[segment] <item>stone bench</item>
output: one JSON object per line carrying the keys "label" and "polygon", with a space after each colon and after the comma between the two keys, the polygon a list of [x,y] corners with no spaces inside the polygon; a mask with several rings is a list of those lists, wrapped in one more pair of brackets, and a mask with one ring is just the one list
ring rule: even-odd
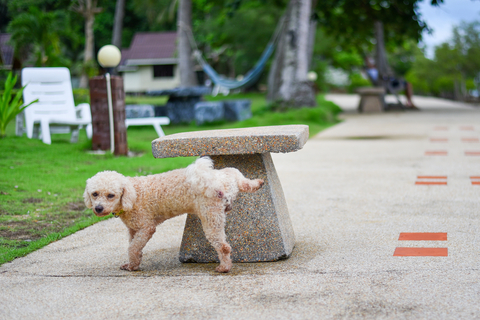
{"label": "stone bench", "polygon": [[[271,157],[270,152],[282,153],[293,152],[301,149],[308,139],[308,125],[277,126],[179,133],[159,138],[151,142],[154,158],[163,158],[185,156],[209,156],[213,159],[216,169],[231,167],[237,168],[249,179],[259,178],[265,180],[265,185],[255,193],[240,193],[234,204],[233,210],[227,214],[226,230],[227,240],[232,247],[232,261],[239,262],[275,261],[288,258],[291,254],[294,246],[294,234],[282,188]],[[200,220],[195,215],[188,215],[183,236],[179,257],[181,262],[213,262],[218,261],[216,252],[206,239],[202,229]]]}
{"label": "stone bench", "polygon": [[385,109],[385,96],[386,92],[383,87],[366,87],[357,89],[357,93],[359,93],[361,97],[357,111],[366,113],[373,112],[383,112]]}

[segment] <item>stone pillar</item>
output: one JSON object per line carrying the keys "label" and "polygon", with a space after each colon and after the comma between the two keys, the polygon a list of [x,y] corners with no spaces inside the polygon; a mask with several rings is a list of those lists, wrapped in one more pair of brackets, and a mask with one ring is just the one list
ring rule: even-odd
{"label": "stone pillar", "polygon": [[[288,258],[292,253],[295,242],[294,233],[282,187],[271,157],[271,152],[282,153],[294,152],[300,150],[308,140],[309,133],[307,125],[284,125],[263,127],[187,132],[160,137],[152,142],[152,152],[155,158],[163,158],[183,156],[211,156],[216,169],[231,167],[236,168],[246,177],[252,179],[263,179],[265,183],[262,188],[252,193],[239,193],[231,211],[227,212],[225,231],[227,240],[232,248],[231,258],[233,262],[252,262],[275,261]],[[217,254],[206,238],[200,220],[194,215],[188,215],[180,250],[180,262],[210,262],[217,261]]]}
{"label": "stone pillar", "polygon": [[[106,85],[106,80],[104,76],[98,76],[90,79],[90,101],[92,117],[92,127],[93,131],[92,142],[92,150],[110,150],[110,130],[108,104]],[[117,76],[111,76],[111,87],[114,122],[115,149],[114,155],[127,155],[128,151],[126,131],[125,120],[125,96],[122,77]]]}
{"label": "stone pillar", "polygon": [[[262,154],[211,156],[217,170],[229,167],[238,168],[248,179],[262,179],[266,182],[262,188],[254,193],[240,193],[234,203],[232,211],[228,212],[225,230],[228,242],[232,248],[231,258],[233,262],[250,262],[273,261],[287,259],[292,253],[295,240],[294,233],[281,185],[269,152]],[[203,231],[200,219],[193,215],[188,215],[181,246],[179,258],[181,262],[218,262],[218,256],[214,249],[207,240]]]}

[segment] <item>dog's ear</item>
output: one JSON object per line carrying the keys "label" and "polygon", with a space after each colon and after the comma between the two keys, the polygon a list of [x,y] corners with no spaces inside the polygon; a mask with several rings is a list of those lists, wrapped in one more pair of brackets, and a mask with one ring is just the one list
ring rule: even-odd
{"label": "dog's ear", "polygon": [[132,209],[137,197],[136,191],[132,183],[126,178],[124,180],[124,184],[123,193],[121,201],[123,210],[127,211]]}
{"label": "dog's ear", "polygon": [[[87,190],[89,189],[86,187],[83,195],[85,206],[86,204],[86,207],[91,209],[93,207],[90,196],[89,192]],[[88,179],[87,181],[87,187],[88,185]]]}

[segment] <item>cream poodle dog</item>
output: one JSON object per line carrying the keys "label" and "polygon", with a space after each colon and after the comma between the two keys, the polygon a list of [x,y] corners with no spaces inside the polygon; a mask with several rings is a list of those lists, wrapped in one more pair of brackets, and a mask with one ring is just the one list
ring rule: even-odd
{"label": "cream poodle dog", "polygon": [[138,177],[126,177],[114,171],[106,171],[98,173],[86,181],[86,188],[83,196],[86,206],[92,209],[97,216],[105,216],[111,213],[120,218],[127,227],[129,232],[129,263],[122,265],[120,269],[132,271],[138,270],[142,259],[142,251],[144,247],[156,231],[156,226],[168,219],[187,213],[196,215],[200,218],[206,237],[219,255],[220,265],[216,268],[216,272],[230,272],[232,265],[230,256],[231,248],[226,239],[225,230],[226,212],[232,209],[232,203],[239,192],[255,192],[263,186],[264,181],[260,179],[251,180],[244,177],[240,171],[234,168],[227,168],[220,170],[213,169],[213,161],[208,157],[201,157],[184,169],[179,169],[160,174]]}

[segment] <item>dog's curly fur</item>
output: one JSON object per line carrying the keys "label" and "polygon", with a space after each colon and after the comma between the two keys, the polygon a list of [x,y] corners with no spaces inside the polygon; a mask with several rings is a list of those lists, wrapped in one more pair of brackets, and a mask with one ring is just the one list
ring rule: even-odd
{"label": "dog's curly fur", "polygon": [[227,168],[220,170],[213,169],[213,161],[208,157],[202,157],[184,169],[179,169],[160,174],[138,177],[126,177],[114,171],[106,171],[98,173],[87,181],[83,197],[87,207],[92,209],[97,216],[105,216],[111,213],[118,215],[129,230],[129,263],[122,265],[120,269],[132,271],[138,270],[142,259],[142,250],[155,232],[157,225],[168,219],[185,213],[194,214],[200,218],[206,237],[219,255],[220,264],[215,271],[222,272],[228,272],[233,267],[230,256],[231,248],[226,240],[225,231],[226,211],[232,210],[232,204],[239,192],[254,192],[262,187],[264,183],[262,179],[251,180],[244,177],[240,171],[234,168]]}

